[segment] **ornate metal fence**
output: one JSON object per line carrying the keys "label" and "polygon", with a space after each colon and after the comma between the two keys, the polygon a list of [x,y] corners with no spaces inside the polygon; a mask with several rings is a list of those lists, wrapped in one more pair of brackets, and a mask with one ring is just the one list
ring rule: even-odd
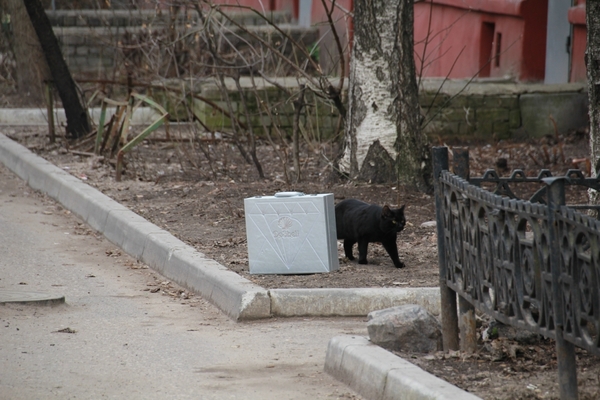
{"label": "ornate metal fence", "polygon": [[[436,210],[440,267],[440,284],[443,304],[442,319],[445,346],[452,348],[458,341],[458,321],[465,318],[457,316],[456,294],[458,294],[461,313],[469,308],[460,303],[466,302],[503,323],[537,333],[556,340],[561,399],[577,399],[577,384],[574,346],[582,347],[595,354],[600,355],[600,221],[578,212],[578,208],[598,208],[591,206],[565,206],[565,186],[577,185],[600,190],[600,181],[594,178],[585,178],[579,170],[572,170],[562,177],[552,177],[549,171],[542,171],[537,177],[529,178],[521,171],[514,171],[509,178],[501,178],[493,171],[486,172],[483,177],[468,179],[468,164],[454,168],[463,171],[463,178],[448,172],[448,148],[436,147],[433,151],[436,197]],[[510,186],[525,182],[538,182],[543,186],[528,200],[517,199]],[[485,182],[495,187],[492,192],[479,186]],[[469,324],[462,324],[461,330],[470,330]]]}

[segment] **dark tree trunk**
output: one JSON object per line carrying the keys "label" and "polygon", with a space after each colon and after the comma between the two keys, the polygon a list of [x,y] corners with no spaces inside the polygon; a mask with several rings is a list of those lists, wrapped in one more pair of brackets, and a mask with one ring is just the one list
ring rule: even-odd
{"label": "dark tree trunk", "polygon": [[26,9],[22,0],[6,0],[1,6],[10,16],[12,32],[11,45],[14,55],[16,63],[16,69],[17,87],[19,92],[28,103],[33,106],[40,106],[44,105],[45,99],[45,91],[44,82],[50,79],[50,72],[35,31],[32,25]]}
{"label": "dark tree trunk", "polygon": [[[600,172],[600,2],[596,1],[586,1],[587,37],[587,45],[586,56],[588,85],[589,107],[590,133],[590,147],[592,163],[596,178]],[[599,194],[594,192],[592,195],[594,203],[600,203],[600,198]]]}
{"label": "dark tree trunk", "polygon": [[420,130],[420,113],[413,52],[413,12],[414,2],[410,0],[355,0],[354,5],[354,41],[350,71],[349,104],[344,153],[339,162],[340,169],[352,178],[381,183],[386,182],[408,184],[423,190],[431,189],[431,166],[427,136]]}
{"label": "dark tree trunk", "polygon": [[40,0],[23,0],[28,14],[36,33],[50,70],[54,82],[64,107],[67,120],[67,131],[72,137],[77,138],[89,133],[90,127],[86,111],[81,104],[76,87],[66,63],[63,57],[56,37],[53,31],[49,20],[41,4]]}

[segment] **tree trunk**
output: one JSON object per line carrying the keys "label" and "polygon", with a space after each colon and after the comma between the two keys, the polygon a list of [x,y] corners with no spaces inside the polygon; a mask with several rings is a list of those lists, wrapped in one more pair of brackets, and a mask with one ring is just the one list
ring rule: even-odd
{"label": "tree trunk", "polygon": [[[590,144],[591,158],[594,176],[598,177],[600,172],[600,2],[594,1],[586,1],[587,39],[586,61],[587,67],[589,105],[590,135]],[[600,196],[596,191],[591,194],[593,203],[600,203]]]}
{"label": "tree trunk", "polygon": [[414,186],[422,190],[429,190],[431,186],[431,164],[427,137],[421,132],[420,125],[421,121],[413,51],[413,12],[414,2],[410,0],[355,0],[354,5],[354,40],[350,72],[349,106],[343,156],[339,160],[340,169],[352,178],[377,183],[392,183],[397,182]]}
{"label": "tree trunk", "polygon": [[23,0],[32,24],[35,30],[45,57],[51,72],[54,84],[57,89],[64,107],[67,120],[67,132],[76,139],[90,132],[90,127],[86,111],[81,104],[77,91],[75,83],[72,78],[67,65],[63,57],[56,37],[53,31],[49,20],[41,4],[40,0]]}
{"label": "tree trunk", "polygon": [[45,99],[45,92],[44,81],[48,81],[51,77],[49,69],[40,45],[35,31],[32,25],[23,2],[23,0],[5,0],[3,7],[6,13],[10,15],[12,32],[11,45],[15,57],[16,65],[17,89],[30,106],[40,106],[44,105]]}

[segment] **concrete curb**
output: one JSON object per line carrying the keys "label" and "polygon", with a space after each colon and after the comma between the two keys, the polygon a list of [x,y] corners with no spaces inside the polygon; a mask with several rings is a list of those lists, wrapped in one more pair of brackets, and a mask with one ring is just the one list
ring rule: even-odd
{"label": "concrete curb", "polygon": [[364,397],[371,400],[405,400],[412,399],[429,400],[481,400],[480,398],[442,380],[401,358],[373,344],[364,337],[350,336],[339,336],[331,339],[328,345],[325,363],[325,372],[347,385]]}
{"label": "concrete curb", "polygon": [[[46,109],[38,108],[29,108],[27,109],[0,109],[0,125],[28,126],[43,125],[48,125],[48,114]],[[150,124],[160,116],[155,110],[149,107],[139,107],[133,114],[131,121],[131,125],[139,125]],[[64,109],[54,109],[54,120],[56,125],[66,125],[66,117]],[[88,109],[90,118],[98,124],[101,108],[97,107]],[[111,117],[115,112],[115,108],[107,108],[107,119]]]}
{"label": "concrete curb", "polygon": [[419,304],[436,316],[440,316],[440,295],[439,288],[367,288],[339,289],[334,288],[330,289],[273,289],[269,291],[271,298],[271,311],[273,315],[285,317],[304,316],[366,316],[369,312],[405,304]]}
{"label": "concrete curb", "polygon": [[142,261],[166,277],[209,300],[234,320],[246,320],[264,318],[272,316],[288,317],[297,316],[366,316],[370,311],[406,304],[419,304],[435,315],[440,315],[439,288],[403,288],[311,289],[275,289],[267,290],[242,277],[207,257],[193,248],[72,175],[38,156],[0,133],[0,161],[34,189],[45,193],[57,201],[130,255]]}

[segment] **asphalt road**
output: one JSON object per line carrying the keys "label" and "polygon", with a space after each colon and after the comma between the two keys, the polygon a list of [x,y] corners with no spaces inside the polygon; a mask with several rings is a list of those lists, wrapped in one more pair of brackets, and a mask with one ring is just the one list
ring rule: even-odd
{"label": "asphalt road", "polygon": [[243,323],[233,322],[208,303],[197,296],[188,297],[182,290],[121,252],[113,245],[97,235],[54,202],[34,192],[4,168],[0,167],[0,298],[2,291],[42,292],[66,297],[66,303],[58,306],[24,305],[0,305],[0,399],[279,399],[358,399],[352,391],[323,372],[325,354],[329,338],[342,334],[367,335],[366,321],[357,318],[315,319],[274,319]]}

